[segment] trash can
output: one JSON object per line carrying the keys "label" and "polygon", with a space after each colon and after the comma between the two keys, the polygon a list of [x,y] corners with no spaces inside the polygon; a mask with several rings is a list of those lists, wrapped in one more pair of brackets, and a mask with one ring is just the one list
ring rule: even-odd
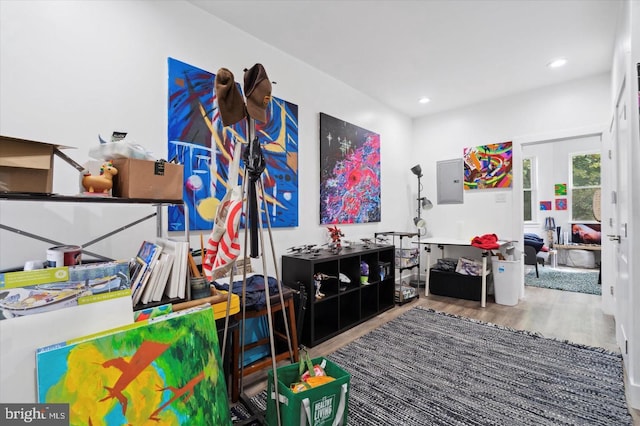
{"label": "trash can", "polygon": [[500,260],[496,257],[492,257],[492,271],[494,283],[494,290],[495,302],[499,304],[512,306],[517,305],[520,295],[520,287],[519,280],[521,272],[521,268],[522,260]]}

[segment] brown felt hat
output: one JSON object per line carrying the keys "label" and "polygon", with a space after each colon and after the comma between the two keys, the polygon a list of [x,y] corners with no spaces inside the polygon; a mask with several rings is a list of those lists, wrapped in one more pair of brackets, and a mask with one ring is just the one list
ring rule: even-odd
{"label": "brown felt hat", "polygon": [[234,80],[234,77],[231,71],[225,68],[220,68],[217,73],[215,79],[215,91],[220,115],[224,126],[229,126],[236,123],[246,116],[246,111],[245,104],[239,89]]}
{"label": "brown felt hat", "polygon": [[271,99],[271,95],[272,87],[264,67],[260,64],[256,64],[252,67],[244,72],[244,88],[247,104],[246,106],[249,116],[261,122],[266,122],[266,109]]}

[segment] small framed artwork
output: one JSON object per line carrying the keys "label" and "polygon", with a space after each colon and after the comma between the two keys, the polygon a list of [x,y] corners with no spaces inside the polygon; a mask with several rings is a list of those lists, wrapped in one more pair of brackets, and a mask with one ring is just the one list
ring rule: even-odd
{"label": "small framed artwork", "polygon": [[540,201],[540,209],[541,211],[545,211],[552,210],[552,202],[550,201]]}
{"label": "small framed artwork", "polygon": [[560,196],[567,195],[567,184],[565,183],[554,184],[554,191],[556,196]]}
{"label": "small framed artwork", "polygon": [[560,198],[555,200],[555,209],[558,210],[567,210],[567,199],[565,198]]}

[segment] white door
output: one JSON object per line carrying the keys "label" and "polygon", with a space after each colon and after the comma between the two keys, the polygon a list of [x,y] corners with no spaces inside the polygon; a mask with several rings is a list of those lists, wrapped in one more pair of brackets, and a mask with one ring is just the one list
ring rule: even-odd
{"label": "white door", "polygon": [[612,159],[615,165],[614,188],[609,200],[612,204],[612,227],[614,234],[608,236],[612,243],[614,251],[614,273],[615,277],[614,300],[616,307],[616,339],[624,357],[627,353],[627,343],[630,326],[630,310],[629,302],[630,292],[629,269],[629,240],[627,231],[630,214],[629,210],[630,206],[630,183],[629,179],[631,150],[629,145],[630,141],[630,132],[628,120],[629,110],[627,89],[628,81],[625,77],[620,89],[616,107],[612,138]]}

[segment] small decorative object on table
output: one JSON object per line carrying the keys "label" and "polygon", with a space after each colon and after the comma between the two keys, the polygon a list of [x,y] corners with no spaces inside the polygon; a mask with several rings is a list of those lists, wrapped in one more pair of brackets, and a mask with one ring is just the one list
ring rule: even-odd
{"label": "small decorative object on table", "polygon": [[554,234],[556,230],[555,218],[553,217],[546,217],[545,222],[545,230],[547,230],[548,242],[548,244],[549,248],[553,248],[554,242]]}
{"label": "small decorative object on table", "polygon": [[329,248],[334,254],[338,254],[342,249],[341,242],[341,237],[345,237],[341,230],[334,225],[333,227],[329,227],[328,229],[331,240],[329,244]]}
{"label": "small decorative object on table", "polygon": [[348,286],[351,282],[350,278],[345,274],[344,273],[340,273],[339,276],[339,280],[340,284],[339,289],[340,291],[344,291],[347,290]]}
{"label": "small decorative object on table", "polygon": [[287,249],[287,253],[291,253],[294,255],[318,255],[321,248],[316,246],[316,244],[307,244],[309,245],[294,246]]}
{"label": "small decorative object on table", "polygon": [[321,288],[322,282],[323,281],[328,279],[332,277],[322,273],[315,273],[314,276],[315,298],[318,299],[324,298],[325,294],[321,292]]}
{"label": "small decorative object on table", "polygon": [[82,179],[82,184],[87,193],[97,193],[108,194],[113,186],[113,176],[117,175],[118,171],[109,160],[108,162],[103,163],[100,169],[100,176],[93,176],[87,170]]}
{"label": "small decorative object on table", "polygon": [[369,273],[369,266],[366,262],[362,261],[361,260],[360,267],[360,280],[362,285],[366,285],[370,283],[368,281]]}

